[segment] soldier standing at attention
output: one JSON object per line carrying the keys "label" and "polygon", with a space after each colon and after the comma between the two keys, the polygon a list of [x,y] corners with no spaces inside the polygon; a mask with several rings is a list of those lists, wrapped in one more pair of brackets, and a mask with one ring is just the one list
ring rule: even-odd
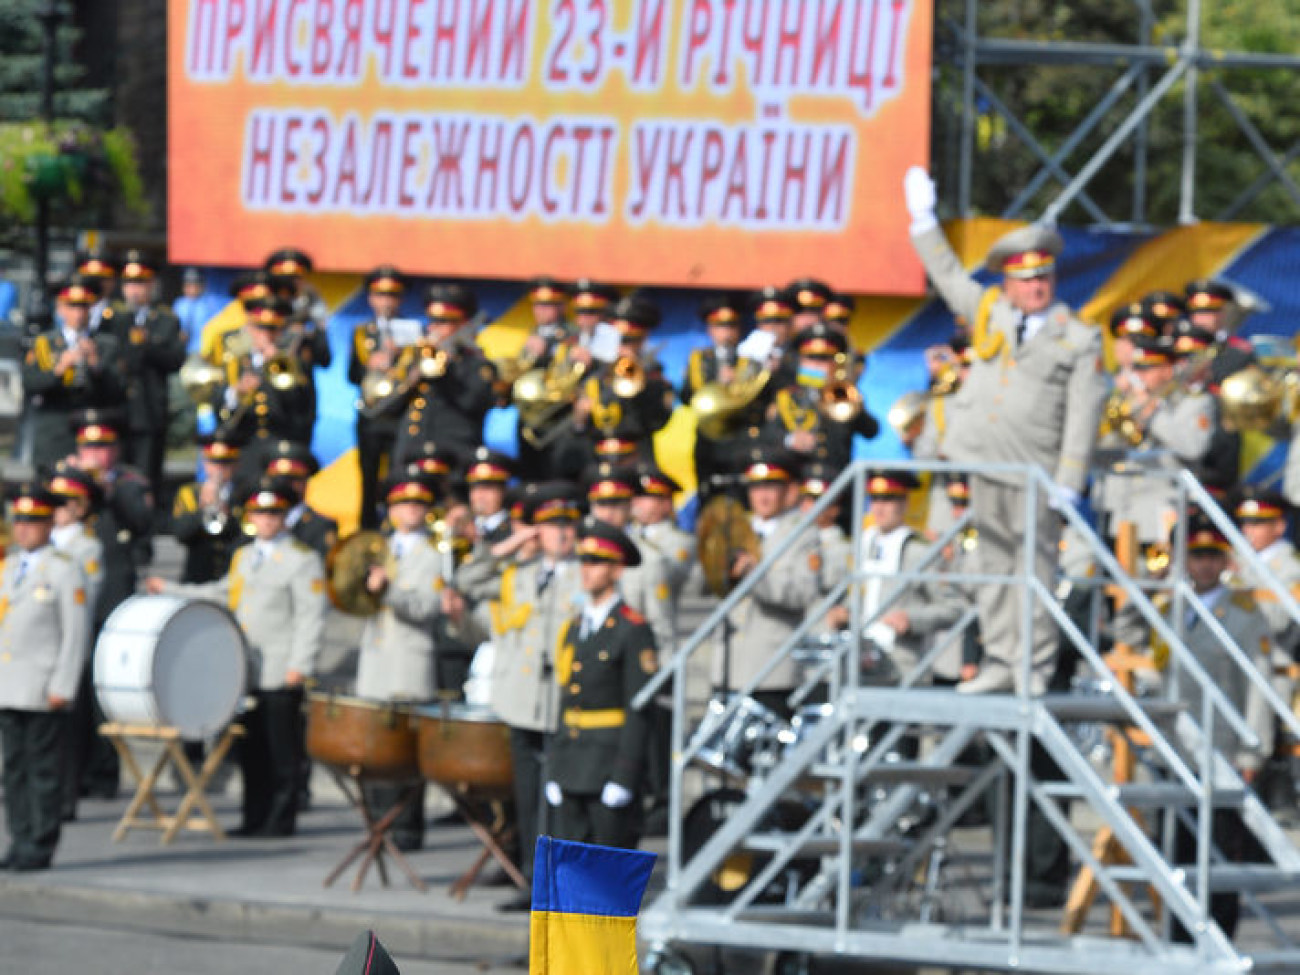
{"label": "soldier standing at attention", "polygon": [[[962,392],[968,406],[952,423],[944,446],[954,461],[1029,464],[1044,468],[1054,484],[1051,491],[1038,491],[1034,518],[1035,574],[1049,589],[1054,586],[1062,523],[1059,509],[1076,503],[1084,489],[1106,389],[1099,332],[1078,320],[1066,305],[1055,300],[1055,262],[1063,244],[1056,231],[1035,225],[1011,232],[996,243],[987,258],[988,268],[1003,275],[1002,287],[986,289],[968,274],[943,234],[935,215],[936,191],[926,170],[915,166],[906,173],[904,188],[913,242],[928,275],[952,312],[972,323],[973,361]],[[986,658],[979,675],[957,687],[965,693],[993,693],[1017,689],[1025,693],[1042,694],[1054,669],[1059,633],[1048,611],[1038,600],[1033,603],[1031,646],[1023,646],[1021,602],[1028,595],[1006,585],[980,587],[979,608]],[[978,559],[981,573],[1008,577],[1019,573],[1026,526],[1026,485],[1021,475],[997,474],[971,477],[971,517],[980,538]],[[1029,687],[1021,687],[1023,654],[1031,658]]]}
{"label": "soldier standing at attention", "polygon": [[237,551],[228,574],[214,583],[192,585],[173,584],[154,576],[146,580],[147,592],[203,598],[226,603],[235,614],[250,647],[250,689],[256,705],[242,717],[247,733],[241,745],[241,769],[243,777],[243,821],[237,835],[253,837],[288,836],[294,833],[298,809],[300,770],[304,755],[301,715],[304,680],[313,673],[320,652],[325,611],[324,565],[318,555],[287,532],[284,519],[292,503],[291,489],[275,479],[263,479],[246,501],[245,510],[256,532],[253,542]]}
{"label": "soldier standing at attention", "polygon": [[[83,570],[88,598],[84,608],[87,617],[85,659],[89,661],[96,633],[90,623],[103,581],[103,545],[86,522],[93,516],[100,493],[92,474],[71,468],[59,469],[51,478],[47,488],[56,502],[51,543]],[[75,743],[70,734],[65,740],[63,760],[64,776],[63,821],[75,821],[81,769],[86,756],[84,745],[90,740],[87,736]],[[90,708],[89,701],[76,701],[78,707]],[[75,723],[70,715],[68,723],[70,732]]]}
{"label": "soldier standing at attention", "polygon": [[0,576],[0,736],[3,740],[3,778],[6,821],[11,840],[0,867],[16,871],[42,871],[50,867],[61,829],[62,781],[60,770],[68,708],[76,694],[86,648],[87,605],[84,576],[76,563],[50,545],[55,498],[38,485],[26,485],[18,491],[12,507],[13,545]]}
{"label": "soldier standing at attention", "polygon": [[561,634],[556,653],[556,678],[560,688],[560,722],[549,748],[546,800],[555,810],[555,836],[569,840],[629,848],[636,846],[639,811],[634,801],[644,775],[650,727],[645,713],[631,707],[632,700],[658,668],[658,654],[651,629],[619,596],[619,579],[624,569],[639,564],[640,551],[620,528],[595,520],[584,524],[578,546],[582,589],[588,600],[581,613],[570,620]]}

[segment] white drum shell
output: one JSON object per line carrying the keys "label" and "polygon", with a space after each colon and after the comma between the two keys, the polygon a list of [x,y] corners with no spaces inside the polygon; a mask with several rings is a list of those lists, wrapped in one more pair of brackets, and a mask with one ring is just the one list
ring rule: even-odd
{"label": "white drum shell", "polygon": [[232,614],[217,603],[171,596],[133,596],[117,607],[106,621],[95,646],[93,672],[96,695],[107,719],[121,724],[175,727],[187,741],[214,736],[230,721],[245,693],[248,653],[242,631]]}

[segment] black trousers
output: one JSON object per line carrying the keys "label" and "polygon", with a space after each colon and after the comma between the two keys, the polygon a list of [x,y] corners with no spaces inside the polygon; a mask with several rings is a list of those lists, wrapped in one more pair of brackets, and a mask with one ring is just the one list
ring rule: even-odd
{"label": "black trousers", "polygon": [[[1212,840],[1229,862],[1242,862],[1245,858],[1248,837],[1253,838],[1236,811],[1228,809],[1219,809],[1212,812],[1211,833]],[[1228,938],[1233,938],[1240,915],[1240,894],[1236,891],[1211,893],[1209,901],[1210,915]],[[1199,820],[1197,810],[1191,810],[1191,829],[1180,818],[1175,826],[1174,863],[1185,866],[1189,873],[1196,870],[1197,837],[1195,827]],[[1193,937],[1176,918],[1172,921],[1171,938],[1175,943],[1193,943]]]}
{"label": "black trousers", "polygon": [[75,814],[78,797],[83,794],[99,798],[111,798],[117,795],[120,779],[119,760],[115,749],[97,730],[105,719],[94,692],[93,681],[93,660],[88,660],[83,669],[77,692],[67,717],[66,743],[63,754],[63,813],[70,818]]}
{"label": "black trousers", "polygon": [[61,760],[67,726],[67,713],[60,711],[46,712],[0,709],[0,737],[3,741],[3,777],[6,819],[11,840],[9,854],[15,862],[47,864],[52,858],[60,836],[62,796]]}
{"label": "black trousers", "polygon": [[408,802],[395,819],[390,830],[390,836],[401,851],[422,849],[425,833],[424,803],[426,790],[423,782],[374,781],[363,783],[363,798],[372,818],[377,821],[385,815],[409,793],[413,792]]}
{"label": "black trousers", "polygon": [[148,481],[153,494],[155,510],[167,512],[171,506],[164,504],[164,486],[163,472],[167,430],[165,426],[155,430],[132,430],[125,440],[125,461],[142,473]]}
{"label": "black trousers", "polygon": [[599,795],[571,795],[566,792],[559,807],[555,811],[554,835],[562,839],[612,847],[635,848],[638,840],[638,804],[636,798],[625,806],[614,809],[601,804]]}
{"label": "black trousers", "polygon": [[288,836],[294,833],[299,800],[300,767],[305,755],[301,714],[303,692],[301,688],[255,691],[256,707],[244,715],[245,736],[240,742],[241,770],[243,779],[242,832],[253,835]]}
{"label": "black trousers", "polygon": [[514,772],[514,789],[519,847],[519,868],[526,878],[532,878],[535,848],[538,835],[548,825],[540,821],[541,812],[543,781],[542,775],[546,737],[543,732],[512,728],[510,730],[510,748]]}
{"label": "black trousers", "polygon": [[387,474],[388,462],[396,441],[396,426],[391,422],[375,422],[359,416],[356,425],[356,439],[361,482],[361,496],[359,522],[361,530],[377,530],[382,522],[379,511],[380,494],[379,485]]}

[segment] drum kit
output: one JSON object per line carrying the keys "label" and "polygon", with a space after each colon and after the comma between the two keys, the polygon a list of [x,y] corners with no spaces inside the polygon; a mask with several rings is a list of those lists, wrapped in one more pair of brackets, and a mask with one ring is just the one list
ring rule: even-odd
{"label": "drum kit", "polygon": [[[513,771],[507,727],[486,708],[447,702],[426,706],[381,702],[315,691],[307,697],[306,753],[326,767],[365,824],[365,835],[324,880],[327,887],[358,857],[362,859],[351,888],[359,891],[371,863],[375,863],[383,884],[388,886],[383,854],[389,855],[418,890],[427,888],[388,835],[390,828],[405,807],[421,795],[417,784],[423,779],[443,788],[484,848],[474,865],[451,885],[451,895],[462,899],[490,856],[496,859],[513,882],[523,890],[527,883],[502,847],[507,838],[504,817],[489,812],[513,794]],[[389,782],[408,785],[397,803],[377,817],[365,802],[364,785],[369,782]]]}

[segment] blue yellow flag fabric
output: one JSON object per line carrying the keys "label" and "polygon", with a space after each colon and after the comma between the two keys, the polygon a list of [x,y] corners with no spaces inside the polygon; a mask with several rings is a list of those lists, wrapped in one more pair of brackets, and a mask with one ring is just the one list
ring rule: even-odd
{"label": "blue yellow flag fabric", "polygon": [[530,975],[636,975],[638,968],[636,945],[636,918],[656,857],[653,853],[584,844],[541,836],[536,843],[530,936]]}

